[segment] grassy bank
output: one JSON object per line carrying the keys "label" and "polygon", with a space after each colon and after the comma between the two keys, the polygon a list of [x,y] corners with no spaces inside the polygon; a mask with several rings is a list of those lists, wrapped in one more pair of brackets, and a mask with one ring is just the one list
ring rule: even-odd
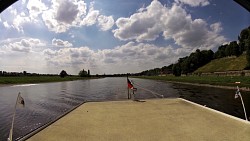
{"label": "grassy bank", "polygon": [[38,83],[53,82],[70,81],[77,80],[92,79],[96,77],[90,77],[92,78],[86,77],[70,76],[69,76],[62,78],[59,76],[22,76],[18,77],[0,77],[0,84],[23,84]]}
{"label": "grassy bank", "polygon": [[[183,76],[179,77],[171,76],[143,76],[137,78],[151,79],[156,80],[160,80],[174,82],[182,82],[196,84],[206,84],[220,86],[229,86],[234,87],[238,85],[239,87],[243,87],[250,88],[250,77],[234,76],[235,77],[227,76],[219,76],[221,77],[213,76]],[[242,82],[239,84],[235,84],[235,82]]]}
{"label": "grassy bank", "polygon": [[211,72],[220,72],[236,70],[244,70],[247,64],[246,55],[244,54],[238,57],[226,57],[218,59],[213,60],[207,64],[201,67],[194,72],[195,73],[199,73],[206,72],[204,73]]}

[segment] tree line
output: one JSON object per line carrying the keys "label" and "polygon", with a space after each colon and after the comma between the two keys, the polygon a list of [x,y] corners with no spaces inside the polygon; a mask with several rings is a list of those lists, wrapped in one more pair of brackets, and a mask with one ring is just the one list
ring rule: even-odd
{"label": "tree line", "polygon": [[[85,71],[84,69],[80,71],[79,70],[78,76],[83,77],[90,77],[91,76],[90,71],[90,70]],[[63,78],[69,75],[67,73],[65,70],[62,70],[59,75],[59,76]]]}
{"label": "tree line", "polygon": [[[0,77],[14,77],[29,76],[58,76],[58,75],[63,78],[64,77],[69,76],[73,76],[69,74],[64,70],[63,70],[58,74],[44,74],[34,73],[30,73],[26,71],[20,72],[14,72],[0,71]],[[82,70],[78,73],[78,76],[83,77],[89,77],[91,76],[90,71],[90,70],[85,71],[84,69]]]}
{"label": "tree line", "polygon": [[0,76],[3,77],[12,77],[27,76],[56,76],[59,74],[46,74],[32,73],[26,71],[20,72],[14,72],[0,71]]}
{"label": "tree line", "polygon": [[217,51],[215,53],[211,50],[202,50],[202,51],[198,49],[194,52],[193,52],[188,56],[181,58],[178,59],[177,63],[162,67],[163,68],[156,68],[149,70],[143,71],[137,74],[138,75],[146,75],[148,76],[166,74],[172,74],[176,76],[179,76],[183,74],[187,75],[188,74],[193,72],[200,67],[207,64],[208,63],[214,59],[217,59],[230,56],[235,56],[237,57],[244,53],[246,53],[247,64],[245,69],[250,69],[250,26],[247,28],[243,29],[240,33],[238,37],[238,41],[231,41],[230,43],[219,46]]}

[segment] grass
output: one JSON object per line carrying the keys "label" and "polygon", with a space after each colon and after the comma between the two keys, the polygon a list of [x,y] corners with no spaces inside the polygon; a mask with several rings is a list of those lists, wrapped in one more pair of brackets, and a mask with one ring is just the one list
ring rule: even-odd
{"label": "grass", "polygon": [[83,77],[73,76],[69,76],[62,78],[59,76],[22,76],[18,77],[0,77],[0,84],[24,84],[37,83],[54,82],[69,81],[78,80],[87,79],[91,79],[94,77],[88,78],[90,77]]}
{"label": "grass", "polygon": [[[241,83],[236,85],[243,87],[250,88],[250,77],[248,76],[198,76],[194,75],[177,77],[170,75],[168,76],[150,76],[138,77],[141,78],[166,81],[177,82],[193,83],[198,84],[207,84],[221,86],[227,86],[234,87],[236,86],[235,82],[241,82]],[[246,58],[246,54],[244,54],[238,57],[226,57],[214,60],[204,66],[198,69],[193,73],[198,73],[217,72],[234,71],[239,70],[243,70],[246,66],[247,62]]]}
{"label": "grass", "polygon": [[[250,86],[250,77],[244,76],[232,76],[234,77],[228,76],[192,76],[183,76],[179,77],[171,76],[145,76],[141,77],[137,77],[140,78],[148,79],[159,80],[175,82],[196,83],[194,84],[206,84],[222,86],[237,86],[237,85],[241,87],[245,87],[249,88]],[[241,83],[236,85],[235,82],[241,82]]]}
{"label": "grass", "polygon": [[245,54],[244,54],[240,56],[236,58],[237,57],[226,57],[218,59],[213,60],[207,64],[202,67],[201,67],[194,72],[195,73],[200,73],[205,72],[203,73],[210,72],[220,72],[236,70],[244,70],[244,67],[245,69],[247,63],[246,56]]}

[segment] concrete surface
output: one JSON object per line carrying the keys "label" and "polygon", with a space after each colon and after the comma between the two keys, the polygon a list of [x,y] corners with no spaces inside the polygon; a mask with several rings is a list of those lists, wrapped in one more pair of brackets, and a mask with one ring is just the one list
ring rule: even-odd
{"label": "concrete surface", "polygon": [[152,100],[147,100],[139,102],[129,101],[94,102],[86,103],[76,109],[32,137],[27,140],[29,141],[233,141],[237,140],[244,141],[250,141],[250,124],[241,120],[213,111],[180,99],[156,99]]}

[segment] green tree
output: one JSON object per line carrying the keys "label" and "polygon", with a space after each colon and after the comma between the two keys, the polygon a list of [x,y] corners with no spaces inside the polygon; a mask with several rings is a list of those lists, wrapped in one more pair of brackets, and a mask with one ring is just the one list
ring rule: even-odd
{"label": "green tree", "polygon": [[190,72],[190,60],[188,56],[183,58],[182,59],[180,65],[181,69],[181,73],[183,74],[187,74],[186,75]]}
{"label": "green tree", "polygon": [[188,69],[189,67],[188,73],[190,73],[194,71],[200,66],[201,66],[202,55],[200,50],[198,48],[195,52],[191,53],[189,57],[188,58],[188,63],[189,61]]}
{"label": "green tree", "polygon": [[172,72],[173,64],[168,65],[170,66],[165,66],[161,68],[161,72],[164,74],[172,74]]}
{"label": "green tree", "polygon": [[63,69],[60,73],[60,77],[64,78],[65,77],[68,75],[66,71],[64,70]]}
{"label": "green tree", "polygon": [[86,72],[84,69],[80,71],[79,74],[80,77],[84,77],[88,76],[87,70]]}
{"label": "green tree", "polygon": [[176,63],[178,64],[174,64],[173,67],[173,75],[177,76],[181,76],[181,68],[180,63]]}
{"label": "green tree", "polygon": [[[197,50],[189,55],[189,56],[182,58],[179,59],[178,62],[180,66],[181,70],[181,74],[186,74],[191,73],[200,67],[206,64],[212,60],[214,55],[214,52],[211,50],[206,50],[200,51],[198,48]],[[174,71],[176,71],[172,73],[174,73],[178,75],[177,70],[180,70],[178,69],[178,65],[177,63],[173,70]]]}
{"label": "green tree", "polygon": [[205,50],[201,51],[202,56],[201,57],[201,65],[198,67],[200,67],[208,63],[212,60],[213,60],[214,52],[211,50]]}
{"label": "green tree", "polygon": [[226,57],[227,56],[232,56],[233,52],[233,50],[232,46],[228,45],[225,50]]}
{"label": "green tree", "polygon": [[246,46],[246,53],[247,65],[245,69],[249,70],[250,68],[250,46]]}
{"label": "green tree", "polygon": [[250,26],[247,28],[243,29],[238,37],[239,43],[239,45],[242,51],[247,51],[247,49],[250,45]]}
{"label": "green tree", "polygon": [[172,69],[173,73],[173,75],[177,76],[181,76],[182,70],[181,66],[182,62],[183,62],[189,57],[185,56],[187,57],[179,58],[178,63],[174,64]]}
{"label": "green tree", "polygon": [[87,75],[90,76],[90,71],[89,69]]}
{"label": "green tree", "polygon": [[215,53],[214,56],[215,59],[217,59],[221,58],[226,57],[226,51],[225,53],[226,47],[229,45],[225,44],[227,45],[221,45]]}
{"label": "green tree", "polygon": [[231,55],[234,55],[238,57],[241,53],[240,54],[240,49],[238,44],[237,41],[234,41],[230,42],[229,46],[231,50]]}
{"label": "green tree", "polygon": [[27,71],[23,71],[23,75],[26,76],[27,75]]}
{"label": "green tree", "polygon": [[243,29],[238,37],[239,42],[239,46],[241,50],[246,51],[246,53],[247,65],[245,69],[250,69],[250,26],[247,28]]}

